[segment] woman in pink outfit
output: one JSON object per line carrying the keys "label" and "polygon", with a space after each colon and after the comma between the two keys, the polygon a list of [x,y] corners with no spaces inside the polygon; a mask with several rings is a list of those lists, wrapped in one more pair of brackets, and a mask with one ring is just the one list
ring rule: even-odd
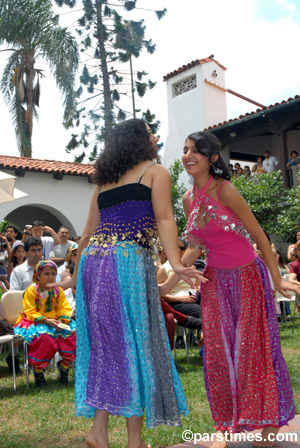
{"label": "woman in pink outfit", "polygon": [[[297,287],[282,280],[268,241],[245,201],[228,180],[230,175],[225,164],[220,157],[221,143],[215,136],[208,132],[197,132],[188,136],[184,145],[182,160],[187,173],[193,177],[194,187],[183,196],[184,209],[188,220],[187,229],[187,238],[193,247],[188,249],[182,259],[186,266],[192,265],[200,255],[203,248],[208,251],[207,263],[201,288],[201,305],[204,339],[204,371],[207,394],[216,429],[220,434],[213,444],[214,448],[226,448],[225,431],[237,432],[262,428],[260,439],[255,442],[254,446],[271,446],[275,443],[271,439],[277,434],[279,427],[285,425],[294,415],[294,405],[288,371],[281,352],[279,331],[272,292],[266,266],[255,252],[250,241],[253,239],[259,247],[272,276],[275,287],[282,295],[287,296],[287,289],[295,291]],[[167,282],[167,288],[172,286],[176,279],[175,275],[173,280]]]}

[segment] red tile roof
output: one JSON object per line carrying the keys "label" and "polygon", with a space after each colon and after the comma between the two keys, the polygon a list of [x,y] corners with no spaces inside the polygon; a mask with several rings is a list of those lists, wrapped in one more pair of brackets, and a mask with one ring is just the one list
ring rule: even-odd
{"label": "red tile roof", "polygon": [[65,162],[50,160],[45,160],[22,157],[13,157],[4,155],[0,155],[0,169],[22,169],[28,171],[51,173],[57,173],[70,175],[85,176],[89,176],[93,174],[94,170],[94,166],[91,164],[86,164],[71,162]]}
{"label": "red tile roof", "polygon": [[227,68],[214,59],[214,55],[210,55],[209,57],[196,60],[195,60],[191,62],[186,65],[184,65],[176,70],[173,70],[175,71],[169,73],[163,77],[163,81],[167,81],[168,79],[177,75],[195,66],[206,63],[210,62],[214,62],[220,66],[223,70],[227,70]]}
{"label": "red tile roof", "polygon": [[295,97],[284,100],[280,102],[276,102],[276,103],[263,108],[261,108],[251,112],[243,114],[236,118],[230,119],[226,121],[210,126],[206,129],[204,130],[208,130],[218,128],[224,125],[227,125],[231,123],[236,122],[235,124],[239,124],[237,123],[248,117],[253,116],[264,113],[266,111],[274,109],[283,105],[288,104],[294,101],[299,100],[300,96],[296,95]]}

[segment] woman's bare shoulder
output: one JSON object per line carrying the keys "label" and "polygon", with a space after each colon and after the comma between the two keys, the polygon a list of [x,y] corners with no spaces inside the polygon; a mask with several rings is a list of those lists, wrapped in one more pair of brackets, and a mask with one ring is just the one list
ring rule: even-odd
{"label": "woman's bare shoulder", "polygon": [[150,170],[154,173],[160,174],[162,175],[166,175],[170,176],[169,170],[165,167],[158,163],[154,163],[149,169]]}

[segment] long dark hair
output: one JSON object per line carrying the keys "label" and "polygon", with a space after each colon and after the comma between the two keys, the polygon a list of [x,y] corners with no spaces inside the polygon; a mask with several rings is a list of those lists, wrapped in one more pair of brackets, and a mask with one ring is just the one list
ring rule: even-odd
{"label": "long dark hair", "polygon": [[[200,132],[195,132],[189,135],[187,139],[193,140],[197,149],[197,152],[208,157],[211,164],[210,168],[210,172],[215,180],[220,177],[230,181],[231,176],[230,172],[227,166],[219,154],[222,149],[222,145],[220,141],[216,136],[211,133],[207,131],[202,131]],[[216,154],[220,157],[212,164],[212,156]]]}
{"label": "long dark hair", "polygon": [[[12,264],[12,265],[14,269],[17,265],[18,267],[18,261],[16,255],[15,255],[17,250],[21,247],[24,249],[24,245],[22,244],[17,244],[12,251],[11,259],[10,260]],[[26,257],[24,254],[24,262],[26,258]]]}
{"label": "long dark hair", "polygon": [[293,243],[296,244],[298,240],[297,237],[297,235],[300,231],[300,229],[297,229],[294,234],[294,238]]}
{"label": "long dark hair", "polygon": [[278,249],[275,249],[277,254],[279,255],[278,264],[279,266],[283,268],[284,267],[286,266],[286,263],[282,254]]}
{"label": "long dark hair", "polygon": [[118,182],[121,177],[127,170],[131,169],[142,161],[149,160],[158,159],[157,150],[151,145],[149,133],[146,127],[146,121],[139,119],[131,119],[122,122],[114,126],[109,135],[105,148],[96,161],[95,166],[96,171],[94,177],[94,182],[101,186],[110,183]]}

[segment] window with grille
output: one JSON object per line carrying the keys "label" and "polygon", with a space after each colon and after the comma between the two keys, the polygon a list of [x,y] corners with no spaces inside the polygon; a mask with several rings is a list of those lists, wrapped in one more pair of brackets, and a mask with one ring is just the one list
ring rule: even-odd
{"label": "window with grille", "polygon": [[179,96],[180,95],[191,90],[196,88],[197,87],[197,83],[196,74],[195,74],[185,79],[174,84],[173,85],[173,97]]}

